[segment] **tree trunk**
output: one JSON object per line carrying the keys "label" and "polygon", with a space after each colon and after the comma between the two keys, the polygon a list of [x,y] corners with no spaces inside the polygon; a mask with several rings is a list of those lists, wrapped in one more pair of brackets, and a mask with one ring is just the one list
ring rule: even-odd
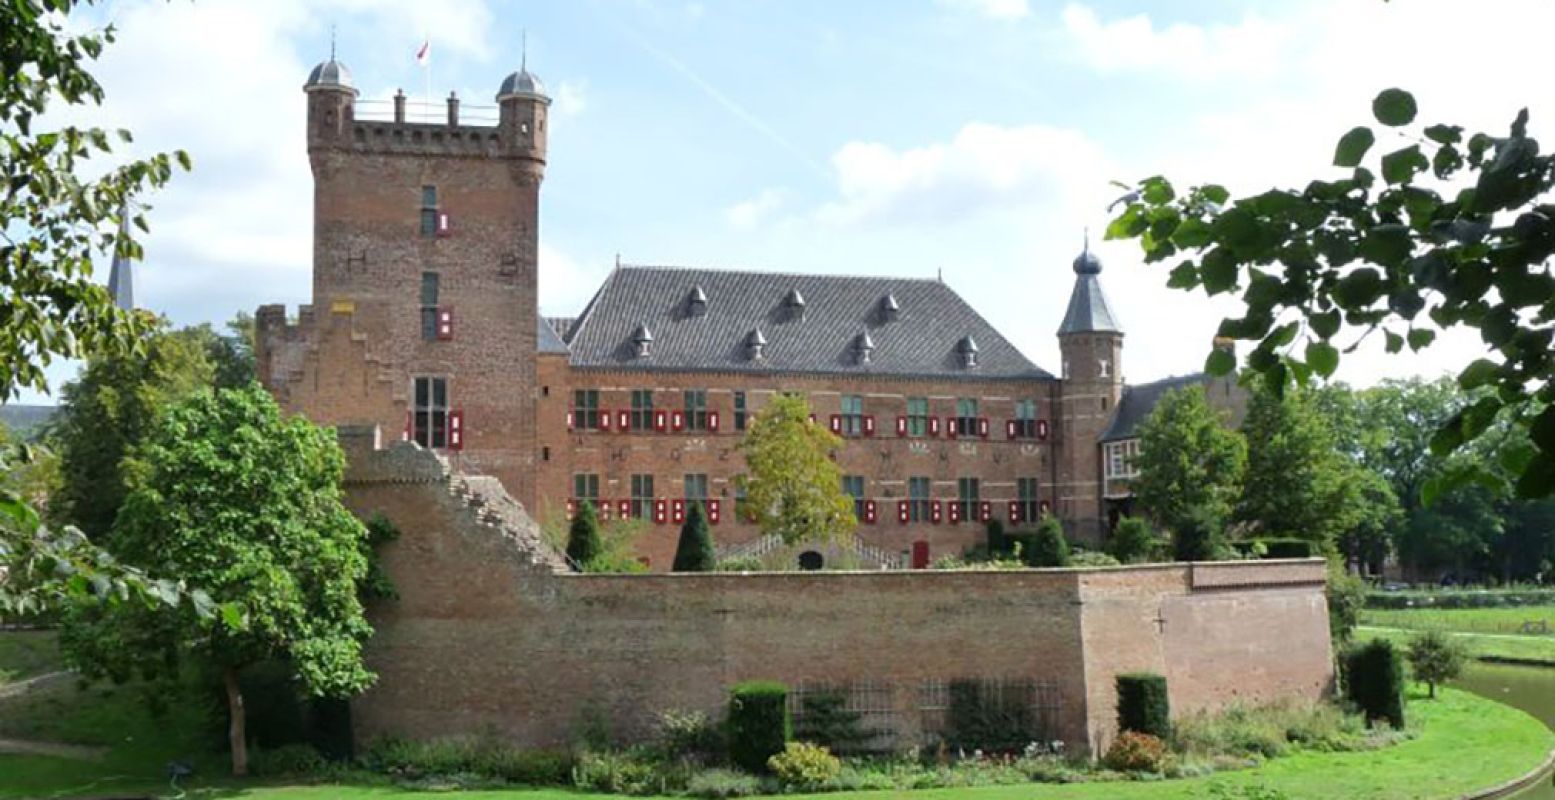
{"label": "tree trunk", "polygon": [[1428,693],[1429,698],[1434,700],[1436,696],[1435,692],[1436,688],[1436,682],[1428,682]]}
{"label": "tree trunk", "polygon": [[232,758],[232,770],[234,776],[243,777],[248,774],[248,759],[246,749],[245,714],[244,702],[238,680],[237,668],[228,666],[224,673],[225,684],[229,710],[229,742]]}

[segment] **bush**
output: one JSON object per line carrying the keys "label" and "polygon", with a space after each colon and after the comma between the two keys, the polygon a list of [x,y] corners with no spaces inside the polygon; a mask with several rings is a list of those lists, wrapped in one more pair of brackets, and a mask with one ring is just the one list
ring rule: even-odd
{"label": "bush", "polygon": [[1163,676],[1151,673],[1128,673],[1117,675],[1115,681],[1117,697],[1117,717],[1119,730],[1143,733],[1162,739],[1170,736],[1171,726],[1167,681]]}
{"label": "bush", "polygon": [[986,524],[986,551],[988,558],[994,559],[1005,553],[1007,545],[1004,525],[1002,521],[996,518],[991,518]]}
{"label": "bush", "polygon": [[1520,588],[1490,590],[1480,589],[1465,590],[1461,589],[1425,591],[1379,592],[1368,592],[1365,597],[1366,607],[1378,609],[1439,608],[1443,609],[1513,607],[1548,605],[1555,605],[1555,589]]}
{"label": "bush", "polygon": [[1148,562],[1155,558],[1160,548],[1160,542],[1144,518],[1129,516],[1121,519],[1112,534],[1109,549],[1112,556],[1122,563],[1141,563]]}
{"label": "bush", "polygon": [[720,758],[725,749],[721,731],[704,713],[697,711],[688,712],[666,711],[659,715],[657,723],[657,739],[667,758],[674,760],[691,761],[699,763],[710,763]]}
{"label": "bush", "polygon": [[782,752],[768,758],[767,767],[785,788],[802,789],[815,789],[839,776],[842,762],[824,746],[801,742],[788,742]]}
{"label": "bush", "polygon": [[1437,685],[1455,679],[1462,673],[1467,656],[1466,650],[1457,639],[1438,631],[1430,631],[1415,636],[1407,647],[1407,658],[1412,669],[1415,679],[1428,684],[1430,697],[1434,699]]}
{"label": "bush", "polygon": [[700,772],[692,776],[687,784],[686,791],[689,796],[718,800],[725,798],[743,797],[761,794],[763,788],[760,779],[738,771],[723,769],[714,769]]}
{"label": "bush", "polygon": [[1040,738],[1031,709],[1030,696],[1023,691],[1007,691],[1010,687],[970,680],[958,680],[950,683],[945,744],[952,748],[966,752],[981,751],[992,753],[1018,752],[1030,742]]}
{"label": "bush", "polygon": [[1119,566],[1121,562],[1115,557],[1104,552],[1094,551],[1085,551],[1077,550],[1071,554],[1068,565],[1072,567],[1102,567]]}
{"label": "bush", "polygon": [[717,563],[715,571],[724,572],[757,572],[770,570],[759,557],[745,556],[726,559]]}
{"label": "bush", "polygon": [[1331,752],[1356,750],[1366,747],[1365,726],[1362,718],[1345,714],[1332,704],[1274,703],[1252,707],[1233,706],[1215,714],[1199,713],[1177,720],[1173,726],[1173,741],[1180,752],[1198,758],[1236,757],[1243,758],[1268,758],[1282,755],[1294,748]]}
{"label": "bush", "polygon": [[570,526],[566,549],[566,555],[580,571],[586,569],[600,554],[604,548],[600,535],[598,521],[592,501],[583,500],[576,509]]}
{"label": "bush", "polygon": [[783,683],[764,681],[748,681],[733,687],[728,708],[727,730],[731,763],[751,773],[761,773],[767,769],[768,759],[781,752],[792,737],[791,722],[787,707],[787,687]]}
{"label": "bush", "polygon": [[794,726],[796,739],[824,746],[834,751],[857,751],[878,735],[876,731],[864,729],[860,724],[861,713],[846,709],[846,697],[839,691],[818,691],[805,694],[801,700],[802,714]]}
{"label": "bush", "polygon": [[255,748],[250,755],[250,769],[253,775],[262,777],[315,775],[325,770],[328,763],[315,747],[305,744],[289,744],[271,749]]}
{"label": "bush", "polygon": [[1375,639],[1368,643],[1352,648],[1344,656],[1344,672],[1348,697],[1364,715],[1369,724],[1384,719],[1397,729],[1404,727],[1403,691],[1404,687],[1403,668],[1397,653],[1387,640]]}
{"label": "bush", "polygon": [[566,785],[571,782],[574,761],[566,752],[518,749],[496,740],[461,737],[420,742],[389,738],[378,740],[370,744],[359,760],[362,767],[371,771],[411,778],[464,775],[527,785]]}
{"label": "bush", "polygon": [[1030,548],[1025,553],[1027,566],[1036,567],[1064,567],[1069,565],[1070,555],[1068,543],[1064,536],[1062,524],[1056,516],[1050,515],[1043,518],[1037,529]]}
{"label": "bush", "polygon": [[1262,550],[1262,558],[1276,559],[1289,558],[1308,558],[1316,555],[1313,542],[1297,538],[1262,538],[1253,540],[1255,547]]}
{"label": "bush", "polygon": [[1111,769],[1127,772],[1142,772],[1159,773],[1165,768],[1167,759],[1166,746],[1162,739],[1152,735],[1135,731],[1124,731],[1118,736],[1108,749],[1103,760],[1104,764]]}
{"label": "bush", "polygon": [[714,543],[708,527],[707,519],[700,502],[692,502],[686,513],[686,518],[681,530],[672,566],[672,572],[704,572],[715,571],[717,564]]}
{"label": "bush", "polygon": [[1347,574],[1342,566],[1330,563],[1327,573],[1326,596],[1330,619],[1331,639],[1337,645],[1336,650],[1341,650],[1342,646],[1348,644],[1359,621],[1361,610],[1366,601],[1364,581],[1358,577]]}
{"label": "bush", "polygon": [[666,769],[639,751],[587,753],[579,758],[572,772],[572,783],[577,788],[615,794],[634,795],[653,795],[678,790],[688,783],[690,775],[686,770]]}
{"label": "bush", "polygon": [[1223,521],[1213,509],[1199,508],[1189,511],[1185,519],[1178,524],[1172,535],[1172,542],[1175,559],[1179,561],[1210,561],[1225,557],[1227,550],[1223,537]]}

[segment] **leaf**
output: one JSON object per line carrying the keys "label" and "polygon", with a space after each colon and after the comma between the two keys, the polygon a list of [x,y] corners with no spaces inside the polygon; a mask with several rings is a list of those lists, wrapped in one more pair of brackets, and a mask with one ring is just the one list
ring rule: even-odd
{"label": "leaf", "polygon": [[1555,405],[1549,405],[1534,420],[1530,426],[1530,438],[1545,453],[1555,454]]}
{"label": "leaf", "polygon": [[1308,322],[1314,332],[1325,340],[1330,338],[1339,331],[1341,323],[1341,315],[1336,309],[1309,315]]}
{"label": "leaf", "polygon": [[1181,289],[1192,289],[1198,285],[1198,274],[1196,266],[1190,261],[1185,261],[1170,272],[1167,284],[1168,288]]}
{"label": "leaf", "polygon": [[1336,371],[1339,361],[1339,354],[1336,348],[1326,342],[1318,341],[1309,343],[1306,348],[1306,363],[1315,371],[1324,378],[1330,377]]}
{"label": "leaf", "polygon": [[1162,205],[1175,199],[1175,191],[1168,180],[1160,176],[1155,176],[1142,181],[1142,188],[1141,197],[1148,205]]}
{"label": "leaf", "polygon": [[1463,128],[1455,125],[1435,124],[1425,128],[1423,132],[1425,136],[1431,140],[1444,145],[1455,144],[1461,141]]}
{"label": "leaf", "polygon": [[1236,260],[1225,249],[1217,248],[1204,256],[1200,270],[1200,277],[1207,293],[1212,295],[1230,290],[1235,286],[1239,270]]}
{"label": "leaf", "polygon": [[1208,355],[1205,364],[1205,372],[1213,376],[1222,376],[1230,374],[1236,368],[1236,357],[1228,348],[1217,348]]}
{"label": "leaf", "polygon": [[1407,342],[1412,351],[1418,351],[1426,347],[1434,341],[1435,335],[1434,331],[1427,329],[1411,329],[1407,335]]}
{"label": "leaf", "polygon": [[1527,499],[1547,497],[1555,493],[1555,455],[1548,452],[1540,452],[1525,467],[1516,484],[1516,492],[1518,496]]}
{"label": "leaf", "polygon": [[1385,351],[1390,354],[1400,353],[1404,345],[1404,339],[1397,334],[1391,331],[1384,331],[1385,343]]}
{"label": "leaf", "polygon": [[1459,386],[1466,391],[1470,391],[1494,381],[1500,373],[1500,365],[1487,359],[1477,359],[1465,368],[1459,375],[1457,379]]}
{"label": "leaf", "polygon": [[1379,93],[1373,102],[1373,113],[1378,122],[1391,127],[1407,125],[1415,119],[1418,109],[1414,98],[1409,92],[1396,88],[1390,88]]}
{"label": "leaf", "polygon": [[231,631],[241,631],[247,629],[247,612],[241,604],[234,602],[220,604],[220,615],[222,620]]}
{"label": "leaf", "polygon": [[1430,163],[1420,150],[1417,144],[1409,146],[1385,155],[1382,160],[1382,173],[1385,181],[1393,185],[1408,183],[1416,173],[1424,171],[1430,167]]}
{"label": "leaf", "polygon": [[1347,168],[1359,166],[1367,152],[1375,142],[1375,136],[1368,126],[1357,126],[1346,133],[1340,138],[1337,144],[1333,161],[1334,166]]}
{"label": "leaf", "polygon": [[1372,304],[1382,294],[1382,282],[1380,274],[1373,268],[1357,268],[1336,283],[1332,291],[1333,296],[1340,306],[1348,310],[1364,309]]}
{"label": "leaf", "polygon": [[1194,217],[1190,217],[1183,220],[1171,235],[1171,241],[1179,247],[1185,249],[1202,247],[1210,242],[1212,238],[1212,232],[1210,226],[1201,219]]}
{"label": "leaf", "polygon": [[1405,225],[1398,223],[1383,223],[1368,229],[1358,249],[1362,258],[1373,263],[1385,266],[1392,266],[1400,264],[1410,257],[1413,246],[1410,229]]}

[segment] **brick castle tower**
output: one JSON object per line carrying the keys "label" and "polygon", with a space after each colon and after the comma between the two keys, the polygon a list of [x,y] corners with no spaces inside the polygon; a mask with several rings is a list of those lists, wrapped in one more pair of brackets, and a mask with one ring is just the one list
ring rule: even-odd
{"label": "brick castle tower", "polygon": [[1071,533],[1084,542],[1103,542],[1107,527],[1101,494],[1102,466],[1097,443],[1110,422],[1124,393],[1122,366],[1123,331],[1110,310],[1099,281],[1102,263],[1088,248],[1088,244],[1072,264],[1076,277],[1066,314],[1058,332],[1062,362],[1060,416],[1063,443],[1060,454],[1057,513],[1072,524]]}
{"label": "brick castle tower", "polygon": [[408,120],[404,93],[395,96],[391,114],[357,116],[358,93],[345,66],[332,58],[313,69],[307,81],[307,147],[314,180],[313,305],[301,307],[297,320],[288,323],[283,306],[263,306],[257,316],[257,353],[262,380],[284,407],[322,424],[369,423],[444,451],[466,471],[497,476],[523,504],[533,503],[536,442],[537,256],[539,191],[546,163],[548,98],[539,80],[523,68],[505,78],[497,94],[496,119],[462,120],[459,97],[449,94],[445,118]]}

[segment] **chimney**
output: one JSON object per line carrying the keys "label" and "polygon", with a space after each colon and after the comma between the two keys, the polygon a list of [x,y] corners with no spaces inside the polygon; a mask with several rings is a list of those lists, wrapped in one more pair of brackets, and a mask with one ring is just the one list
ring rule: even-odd
{"label": "chimney", "polygon": [[447,101],[448,126],[453,127],[458,125],[459,101],[456,92],[451,91]]}
{"label": "chimney", "polygon": [[394,123],[401,124],[405,123],[406,101],[406,97],[402,89],[398,89],[393,99],[394,109]]}

